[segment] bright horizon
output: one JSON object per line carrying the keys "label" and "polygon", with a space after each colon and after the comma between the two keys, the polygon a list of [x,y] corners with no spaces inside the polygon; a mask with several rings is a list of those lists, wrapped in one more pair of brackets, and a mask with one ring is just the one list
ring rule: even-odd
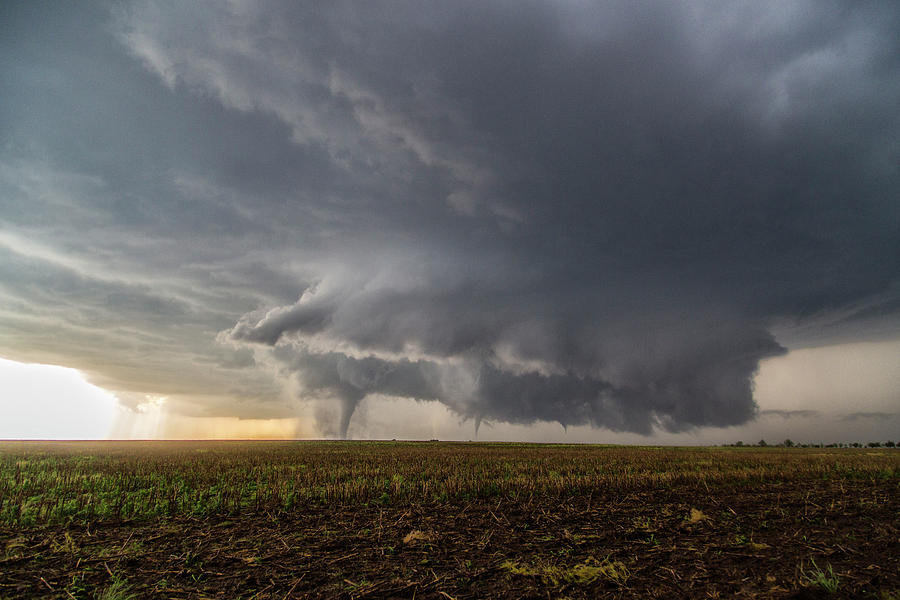
{"label": "bright horizon", "polygon": [[[610,432],[600,437],[592,430],[567,432],[559,438],[556,424],[519,428],[484,426],[476,437],[473,422],[460,422],[456,428],[437,426],[452,417],[435,402],[416,402],[404,407],[406,413],[413,413],[413,420],[430,419],[431,428],[420,426],[402,439],[456,441],[516,441],[650,445],[714,445],[735,443],[756,444],[760,439],[774,445],[788,439],[798,443],[844,443],[895,440],[899,424],[890,399],[879,401],[879,389],[891,389],[900,375],[900,369],[885,357],[900,355],[900,344],[875,344],[816,348],[765,361],[755,382],[761,414],[752,424],[669,436],[639,436]],[[248,440],[319,439],[311,427],[304,431],[301,417],[268,420],[167,415],[164,398],[151,398],[134,410],[122,405],[113,394],[89,383],[79,371],[63,367],[21,363],[0,359],[0,382],[4,382],[4,394],[0,404],[0,439],[43,440]],[[870,400],[853,412],[846,412],[838,397],[854,390],[852,380],[846,376],[850,372],[868,382],[867,389],[856,389]],[[390,423],[372,423],[380,435],[366,436],[366,429],[351,423],[350,439],[399,439],[390,434]],[[839,416],[841,427],[809,430],[809,421],[826,421]],[[371,420],[372,408],[364,405],[359,416]],[[776,400],[786,394],[793,400],[788,404]],[[389,403],[398,399],[380,398],[376,402]]]}

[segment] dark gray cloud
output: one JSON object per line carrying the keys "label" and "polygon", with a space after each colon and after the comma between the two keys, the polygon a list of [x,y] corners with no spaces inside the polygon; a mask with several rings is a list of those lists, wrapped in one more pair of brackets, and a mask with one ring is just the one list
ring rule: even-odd
{"label": "dark gray cloud", "polygon": [[838,326],[846,337],[869,337],[876,323],[896,322],[900,273],[900,112],[900,10],[884,3],[607,3],[601,6],[537,2],[515,3],[303,4],[276,1],[184,4],[122,3],[85,7],[6,3],[0,114],[0,263],[5,324],[22,333],[0,338],[4,355],[30,355],[28,333],[48,328],[35,307],[47,306],[67,334],[41,348],[61,361],[85,329],[119,340],[107,347],[124,366],[104,368],[101,351],[89,370],[122,391],[153,392],[150,380],[172,369],[180,374],[166,389],[198,394],[190,379],[200,373],[212,415],[268,411],[297,385],[305,398],[336,398],[342,409],[339,431],[345,433],[354,408],[369,393],[440,401],[464,418],[520,423],[548,421],[642,433],[741,424],[757,415],[752,383],[760,360],[785,352],[772,333],[803,340]]}
{"label": "dark gray cloud", "polygon": [[[296,304],[242,319],[227,335],[232,341],[279,345],[283,361],[286,348],[300,348],[300,360],[289,360],[302,381],[319,381],[312,372],[327,371],[329,375],[306,391],[330,393],[344,402],[345,430],[353,407],[369,392],[443,401],[463,416],[516,423],[550,420],[567,425],[590,424],[616,430],[650,432],[654,424],[675,431],[694,426],[739,424],[755,416],[751,380],[760,359],[784,352],[771,335],[747,322],[667,307],[654,300],[644,306],[620,308],[612,315],[597,315],[597,311],[609,311],[609,299],[598,293],[583,296],[584,307],[560,306],[556,290],[522,292],[472,284],[442,290],[438,283],[413,290],[364,288],[355,282],[347,287],[309,289]],[[369,369],[391,374],[391,387],[384,389],[379,378],[346,379],[333,365],[361,365],[359,355],[364,355]],[[464,386],[433,386],[421,370],[448,374]],[[410,355],[427,357],[414,368],[404,357]],[[331,357],[323,363],[314,360],[315,351]]]}

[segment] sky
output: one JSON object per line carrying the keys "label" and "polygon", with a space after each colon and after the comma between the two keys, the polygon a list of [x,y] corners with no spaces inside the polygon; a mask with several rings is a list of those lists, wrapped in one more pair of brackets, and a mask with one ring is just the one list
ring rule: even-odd
{"label": "sky", "polygon": [[721,1],[301,2],[283,1],[116,2],[2,2],[0,14],[0,438],[177,438],[240,437],[485,439],[663,444],[774,441],[862,441],[900,438],[900,42],[900,4],[885,2]]}

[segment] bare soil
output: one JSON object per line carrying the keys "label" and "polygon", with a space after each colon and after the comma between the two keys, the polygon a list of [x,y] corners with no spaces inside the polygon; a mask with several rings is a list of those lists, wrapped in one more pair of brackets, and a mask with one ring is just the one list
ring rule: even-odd
{"label": "bare soil", "polygon": [[[203,520],[174,519],[0,530],[0,598],[97,598],[116,579],[127,580],[128,589],[139,598],[457,598],[900,598],[900,492],[896,478],[793,481],[711,487],[684,486],[626,492],[609,490],[561,501],[548,499],[395,506],[316,506],[279,515],[267,514]],[[831,593],[809,580],[816,567],[826,575],[830,566],[838,587]],[[624,565],[628,576],[612,576],[597,565]]]}

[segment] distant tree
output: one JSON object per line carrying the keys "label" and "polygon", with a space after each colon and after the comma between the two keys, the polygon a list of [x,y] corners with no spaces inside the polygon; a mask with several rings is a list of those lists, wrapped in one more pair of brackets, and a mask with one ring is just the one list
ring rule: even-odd
{"label": "distant tree", "polygon": [[736,447],[743,447],[744,445],[745,444],[741,441],[737,441],[735,444]]}
{"label": "distant tree", "polygon": [[859,448],[860,447],[860,443],[858,442],[854,442],[850,445],[855,448]]}
{"label": "distant tree", "polygon": [[889,440],[885,443],[885,446],[891,448],[895,447],[895,443],[893,441]]}
{"label": "distant tree", "polygon": [[876,441],[877,442],[870,442],[869,441],[868,446],[873,448],[880,447],[881,445],[881,443]]}
{"label": "distant tree", "polygon": [[757,446],[763,447],[767,446],[766,440],[762,439],[758,442]]}
{"label": "distant tree", "polygon": [[782,444],[785,447],[793,447],[794,445],[794,443],[788,438],[787,440],[786,438]]}

